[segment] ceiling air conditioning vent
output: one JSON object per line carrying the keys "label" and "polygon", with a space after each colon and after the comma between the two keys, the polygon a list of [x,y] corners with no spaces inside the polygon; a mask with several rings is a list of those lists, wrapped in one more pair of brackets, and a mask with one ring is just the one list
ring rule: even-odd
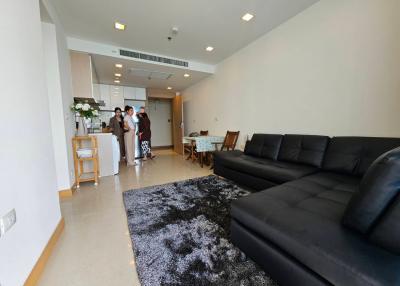
{"label": "ceiling air conditioning vent", "polygon": [[184,67],[188,67],[188,62],[179,60],[162,57],[136,52],[125,50],[121,50],[120,48],[120,55],[123,56],[140,59],[145,60],[162,63],[179,66]]}

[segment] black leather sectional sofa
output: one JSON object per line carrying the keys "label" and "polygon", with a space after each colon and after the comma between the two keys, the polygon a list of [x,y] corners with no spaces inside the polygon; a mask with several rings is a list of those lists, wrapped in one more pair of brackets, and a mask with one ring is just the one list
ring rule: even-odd
{"label": "black leather sectional sofa", "polygon": [[400,147],[400,138],[335,137],[304,135],[279,135],[255,134],[246,145],[245,151],[216,152],[215,157],[215,174],[231,179],[239,183],[261,191],[233,202],[231,210],[231,238],[234,243],[256,262],[273,278],[282,285],[352,285],[400,285]]}

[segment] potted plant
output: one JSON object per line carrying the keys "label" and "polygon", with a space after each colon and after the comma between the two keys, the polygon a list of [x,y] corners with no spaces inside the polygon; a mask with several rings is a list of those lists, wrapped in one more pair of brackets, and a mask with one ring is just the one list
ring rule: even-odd
{"label": "potted plant", "polygon": [[89,133],[88,132],[85,122],[85,119],[90,119],[99,116],[98,110],[96,110],[87,103],[76,103],[71,106],[71,110],[77,114],[79,115],[78,128],[76,136],[85,136]]}

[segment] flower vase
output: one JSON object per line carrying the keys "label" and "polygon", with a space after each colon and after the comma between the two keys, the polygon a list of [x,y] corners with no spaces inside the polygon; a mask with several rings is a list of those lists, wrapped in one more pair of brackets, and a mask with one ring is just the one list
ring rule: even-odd
{"label": "flower vase", "polygon": [[78,125],[77,136],[87,136],[88,134],[87,125],[86,127],[85,119],[83,117],[79,117]]}

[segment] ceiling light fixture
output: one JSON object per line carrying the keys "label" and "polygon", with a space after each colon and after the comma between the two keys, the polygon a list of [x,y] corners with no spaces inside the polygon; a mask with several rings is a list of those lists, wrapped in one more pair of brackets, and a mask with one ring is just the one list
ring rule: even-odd
{"label": "ceiling light fixture", "polygon": [[122,68],[124,66],[121,64],[115,64],[115,67],[118,68]]}
{"label": "ceiling light fixture", "polygon": [[120,83],[120,80],[114,80],[114,83]]}
{"label": "ceiling light fixture", "polygon": [[190,74],[185,73],[184,76],[186,78],[190,77]]}
{"label": "ceiling light fixture", "polygon": [[211,46],[207,46],[209,47],[206,47],[206,51],[210,52],[214,50],[215,49]]}
{"label": "ceiling light fixture", "polygon": [[243,20],[247,22],[251,20],[254,16],[251,14],[250,13],[246,13],[243,17],[242,15],[242,20]]}
{"label": "ceiling light fixture", "polygon": [[119,22],[115,22],[114,24],[114,28],[118,30],[124,31],[126,27],[126,25]]}
{"label": "ceiling light fixture", "polygon": [[121,77],[121,74],[119,73],[115,73],[116,78],[117,77]]}
{"label": "ceiling light fixture", "polygon": [[168,90],[172,90],[172,87],[167,87]]}

